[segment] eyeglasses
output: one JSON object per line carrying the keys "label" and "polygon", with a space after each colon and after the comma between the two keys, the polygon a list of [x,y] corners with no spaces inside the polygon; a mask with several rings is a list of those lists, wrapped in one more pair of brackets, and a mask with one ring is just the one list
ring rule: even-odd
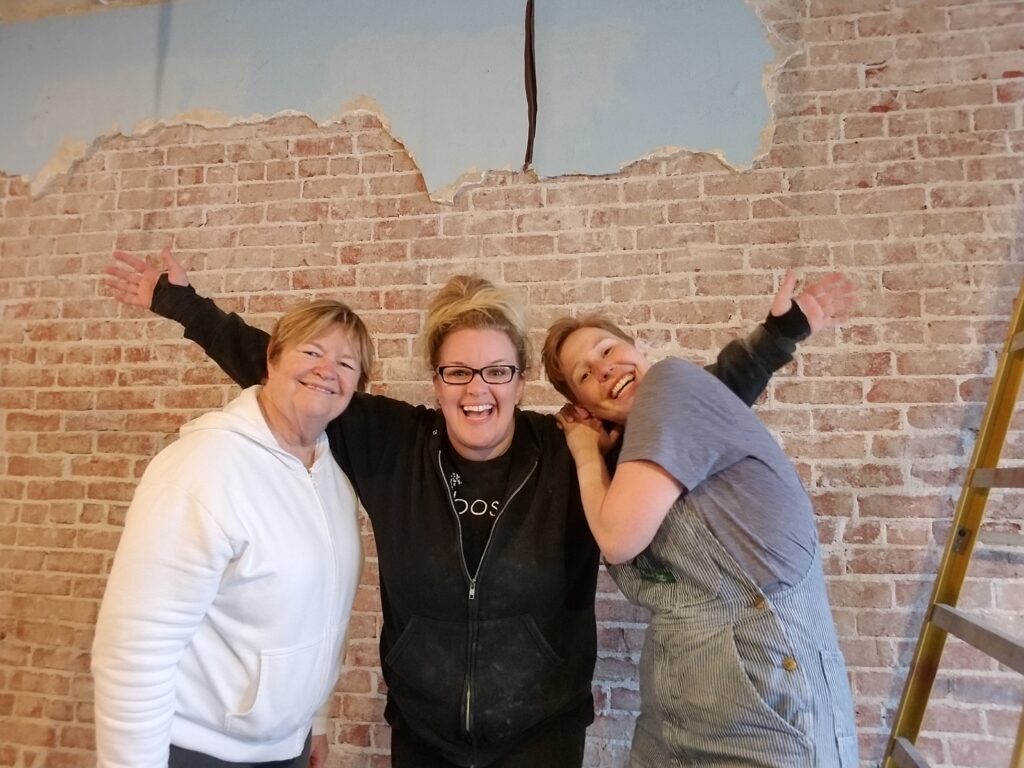
{"label": "eyeglasses", "polygon": [[465,366],[440,366],[435,370],[444,383],[451,385],[465,385],[470,383],[474,377],[479,374],[484,383],[496,385],[510,382],[520,370],[517,366],[509,365],[493,365],[478,369]]}

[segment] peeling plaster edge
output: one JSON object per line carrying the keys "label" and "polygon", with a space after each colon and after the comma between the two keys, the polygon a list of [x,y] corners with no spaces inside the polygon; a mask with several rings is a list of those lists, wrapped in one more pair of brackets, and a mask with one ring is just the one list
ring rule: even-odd
{"label": "peeling plaster edge", "polygon": [[[662,161],[680,155],[712,157],[726,170],[736,174],[753,167],[770,151],[775,131],[775,100],[778,94],[778,78],[791,61],[804,52],[800,43],[785,40],[774,31],[765,14],[761,0],[744,0],[758,18],[776,55],[775,59],[765,65],[762,75],[762,86],[769,108],[769,122],[761,129],[758,150],[749,165],[734,165],[727,161],[723,152],[716,150],[695,150],[673,146],[659,147],[641,156],[619,164],[619,174],[637,163]],[[143,137],[156,130],[177,125],[194,125],[207,128],[216,128],[262,123],[280,117],[304,117],[320,128],[340,123],[349,115],[369,114],[379,120],[383,128],[406,152],[420,174],[425,178],[415,155],[401,138],[394,134],[390,121],[378,103],[369,95],[359,95],[341,105],[338,114],[323,121],[318,121],[305,112],[289,109],[279,111],[269,116],[257,113],[251,115],[230,117],[225,113],[211,109],[195,109],[161,120],[147,119],[139,122],[124,136]],[[32,198],[44,195],[57,177],[70,172],[75,164],[88,159],[106,141],[122,133],[115,124],[108,132],[97,137],[89,144],[80,139],[66,139],[33,178],[19,177],[29,182]],[[459,194],[483,185],[490,173],[518,173],[507,166],[503,169],[468,169],[451,182],[426,193],[430,199],[439,204],[452,205]],[[607,178],[608,173],[588,174],[573,173],[541,178],[532,169],[525,173],[535,181],[571,178]]]}
{"label": "peeling plaster edge", "polygon": [[[654,149],[644,155],[619,163],[619,174],[597,173],[571,173],[548,177],[538,177],[542,180],[551,180],[575,178],[601,179],[624,173],[635,164],[661,162],[684,156],[712,158],[720,164],[724,170],[737,174],[757,167],[760,161],[771,151],[776,125],[775,101],[778,95],[778,79],[793,60],[805,53],[805,48],[799,42],[786,40],[774,30],[764,10],[765,0],[743,0],[756,14],[776,58],[764,65],[762,76],[762,85],[769,111],[768,122],[761,128],[758,148],[749,164],[733,164],[727,160],[724,151],[716,149],[693,149],[676,146],[665,146]],[[793,19],[800,18],[797,6],[804,4],[805,0],[790,0],[793,7]],[[482,182],[485,174],[480,177]]]}
{"label": "peeling plaster edge", "polygon": [[340,123],[349,115],[370,114],[379,120],[386,131],[407,150],[403,142],[392,134],[390,122],[376,103],[370,97],[360,96],[343,105],[338,115],[319,122],[307,113],[291,109],[281,110],[268,116],[258,112],[247,116],[231,116],[218,110],[199,108],[180,113],[172,117],[157,119],[147,118],[135,124],[131,130],[122,132],[117,123],[106,132],[97,136],[89,143],[81,139],[65,139],[55,152],[33,177],[21,173],[18,177],[30,183],[30,190],[33,197],[45,195],[53,181],[61,175],[70,173],[77,163],[87,160],[107,141],[118,136],[142,138],[158,130],[181,125],[194,126],[211,129],[247,125],[257,125],[280,117],[296,117],[309,119],[312,124],[321,127]]}
{"label": "peeling plaster edge", "polygon": [[[425,176],[415,154],[409,147],[403,138],[399,137],[394,131],[391,123],[382,107],[370,96],[362,94],[342,104],[338,115],[319,124],[325,126],[342,122],[345,116],[353,114],[371,114],[379,120],[383,128],[394,140],[400,144],[425,181]],[[488,171],[482,171],[475,168],[469,168],[460,174],[455,180],[436,189],[426,191],[428,196],[433,202],[450,206],[454,204],[454,199],[461,191],[480,186],[484,183]],[[510,166],[503,169],[488,169],[512,171]]]}
{"label": "peeling plaster edge", "polygon": [[720,164],[724,169],[733,173],[738,173],[742,172],[742,166],[733,165],[726,159],[724,151],[715,149],[711,150],[695,150],[683,147],[671,146],[665,146],[653,150],[647,154],[631,161],[620,165],[620,174],[632,165],[640,163],[666,161],[673,158],[685,156],[694,157],[707,157],[712,158]]}
{"label": "peeling plaster edge", "polygon": [[[761,130],[759,145],[750,167],[756,167],[759,160],[768,154],[772,146],[776,125],[776,117],[775,102],[779,92],[778,85],[779,78],[793,59],[804,53],[804,47],[794,41],[788,41],[776,32],[766,14],[764,0],[743,0],[751,8],[761,24],[767,37],[769,44],[775,52],[774,60],[765,64],[762,74],[762,87],[769,109],[769,120]],[[793,19],[801,18],[796,6],[806,4],[805,0],[791,0],[794,7]]]}
{"label": "peeling plaster edge", "polygon": [[[243,116],[232,116],[214,109],[196,109],[183,112],[169,118],[141,120],[128,132],[122,132],[116,124],[108,131],[96,137],[89,143],[81,139],[65,139],[52,156],[33,177],[23,174],[16,176],[29,184],[31,197],[37,198],[45,195],[58,177],[71,172],[76,164],[87,160],[107,141],[120,135],[127,137],[142,138],[155,131],[181,125],[195,126],[211,129],[245,125],[256,125],[281,117],[305,117],[318,127],[326,127],[344,122],[346,117],[356,115],[370,115],[380,121],[382,127],[407,153],[422,177],[423,173],[415,156],[403,139],[394,133],[390,121],[383,110],[371,96],[360,95],[344,103],[335,115],[322,121],[317,121],[305,112],[289,109],[281,110],[269,116],[259,113]],[[473,168],[468,169],[452,182],[427,193],[431,200],[440,204],[452,205],[456,196],[465,190],[483,185],[489,172],[504,173],[514,171],[508,166],[503,169],[490,169],[483,171]]]}
{"label": "peeling plaster edge", "polygon": [[101,143],[117,135],[119,131],[115,128],[95,138],[91,144],[87,144],[83,139],[65,139],[50,158],[39,170],[34,177],[21,176],[20,178],[30,183],[30,195],[35,198],[42,196],[47,192],[51,183],[58,177],[68,172],[77,163],[90,157]]}
{"label": "peeling plaster edge", "polygon": [[309,117],[295,110],[283,110],[268,117],[258,113],[245,117],[240,116],[230,117],[221,111],[210,109],[193,109],[170,118],[141,120],[128,132],[122,132],[117,123],[108,131],[96,137],[88,144],[82,139],[66,139],[52,156],[33,177],[20,176],[29,180],[31,195],[35,198],[46,194],[55,179],[64,174],[69,174],[77,163],[87,160],[107,141],[118,136],[142,138],[155,131],[180,125],[197,126],[207,128],[220,128],[238,125],[257,124],[279,117]]}

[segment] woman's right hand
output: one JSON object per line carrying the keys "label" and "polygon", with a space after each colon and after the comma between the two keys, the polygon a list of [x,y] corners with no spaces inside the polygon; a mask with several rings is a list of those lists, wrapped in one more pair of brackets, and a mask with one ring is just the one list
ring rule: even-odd
{"label": "woman's right hand", "polygon": [[566,438],[567,444],[578,466],[586,458],[603,457],[617,443],[621,435],[621,429],[606,430],[601,420],[591,416],[585,409],[567,403],[556,415],[556,419]]}
{"label": "woman's right hand", "polygon": [[[114,251],[113,257],[130,268],[126,269],[116,266],[108,266],[104,270],[107,276],[104,280],[104,284],[113,291],[114,298],[123,303],[150,309],[156,284],[162,272],[151,265],[145,260],[123,251]],[[189,286],[187,272],[171,254],[170,248],[166,247],[160,253],[170,283],[181,286]]]}

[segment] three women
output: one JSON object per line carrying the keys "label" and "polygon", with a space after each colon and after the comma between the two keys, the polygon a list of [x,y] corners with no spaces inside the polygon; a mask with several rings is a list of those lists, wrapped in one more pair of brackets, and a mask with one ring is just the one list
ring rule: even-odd
{"label": "three women", "polygon": [[[432,302],[423,334],[439,409],[419,407],[384,397],[359,394],[327,430],[331,451],[357,491],[373,525],[379,559],[382,603],[381,665],[389,689],[385,715],[392,728],[392,763],[395,768],[446,766],[580,766],[586,729],[594,716],[590,685],[596,656],[594,599],[599,554],[582,509],[573,461],[555,417],[520,410],[524,372],[529,365],[525,328],[517,308],[486,279],[453,277]],[[170,278],[157,281],[157,272],[140,260],[121,254],[129,270],[111,270],[120,297],[183,323],[186,337],[196,341],[239,384],[249,387],[264,376],[266,335],[193,292],[180,268],[165,254]],[[729,344],[711,370],[749,404],[761,393],[773,371],[790,360],[795,343],[780,332],[785,324],[777,317],[771,328],[759,327],[748,341]],[[807,328],[796,309],[798,334]]]}

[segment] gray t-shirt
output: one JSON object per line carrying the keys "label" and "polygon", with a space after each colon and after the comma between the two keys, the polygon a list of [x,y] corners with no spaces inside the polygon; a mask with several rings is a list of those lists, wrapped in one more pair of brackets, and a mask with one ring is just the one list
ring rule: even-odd
{"label": "gray t-shirt", "polygon": [[723,384],[701,368],[672,357],[653,365],[644,377],[629,418],[619,462],[643,459],[657,464],[688,489],[690,499],[717,540],[764,592],[771,594],[800,581],[811,564],[817,547],[817,533],[810,501],[791,462],[755,414]]}

